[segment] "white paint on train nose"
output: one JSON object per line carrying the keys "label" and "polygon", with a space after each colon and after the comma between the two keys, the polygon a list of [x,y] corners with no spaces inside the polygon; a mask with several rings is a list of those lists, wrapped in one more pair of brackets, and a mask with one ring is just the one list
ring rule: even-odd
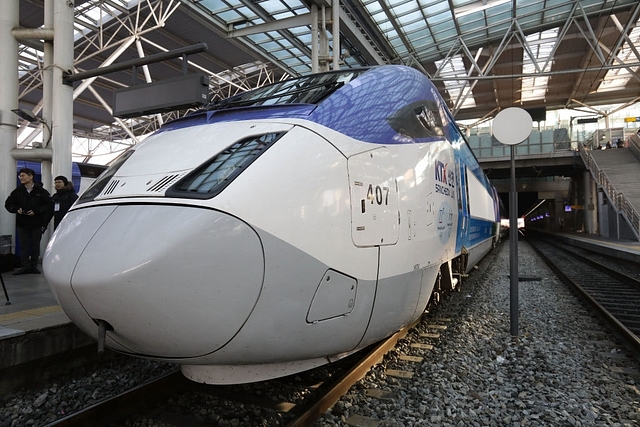
{"label": "white paint on train nose", "polygon": [[117,207],[95,234],[82,253],[71,278],[71,287],[90,318],[106,320],[115,329],[106,336],[137,354],[164,357],[195,357],[215,351],[229,341],[240,329],[251,313],[260,295],[264,272],[264,258],[259,238],[249,226],[234,217],[212,210],[177,206],[126,205]]}

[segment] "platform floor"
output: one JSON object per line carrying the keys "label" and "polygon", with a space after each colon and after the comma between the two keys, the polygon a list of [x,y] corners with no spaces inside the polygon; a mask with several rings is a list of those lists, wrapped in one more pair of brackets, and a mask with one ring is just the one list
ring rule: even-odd
{"label": "platform floor", "polygon": [[27,332],[70,323],[69,319],[58,304],[46,280],[42,274],[31,274],[14,276],[11,272],[2,272],[2,276],[9,299],[10,305],[8,305],[4,292],[0,292],[0,339],[22,335]]}

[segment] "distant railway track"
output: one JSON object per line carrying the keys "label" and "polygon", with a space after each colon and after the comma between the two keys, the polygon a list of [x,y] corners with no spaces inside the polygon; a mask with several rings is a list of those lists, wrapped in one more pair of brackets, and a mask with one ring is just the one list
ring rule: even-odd
{"label": "distant railway track", "polygon": [[595,311],[640,355],[640,281],[612,265],[604,259],[594,260],[592,256],[571,246],[536,238],[528,240],[530,244],[557,275],[566,283],[570,284],[577,293],[592,306]]}

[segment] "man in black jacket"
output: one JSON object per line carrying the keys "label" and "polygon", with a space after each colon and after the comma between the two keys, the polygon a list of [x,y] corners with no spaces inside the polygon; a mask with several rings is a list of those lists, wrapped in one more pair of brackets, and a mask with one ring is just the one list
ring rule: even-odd
{"label": "man in black jacket", "polygon": [[73,204],[78,198],[78,196],[74,188],[73,182],[69,181],[66,177],[61,175],[56,177],[54,180],[54,185],[56,192],[52,197],[54,205],[54,229],[57,227],[62,219]]}
{"label": "man in black jacket", "polygon": [[40,242],[43,231],[46,227],[53,212],[52,200],[48,191],[44,189],[40,183],[34,182],[35,172],[29,168],[22,168],[19,172],[20,185],[11,193],[5,202],[5,208],[10,212],[16,214],[16,224],[20,246],[21,269],[14,273],[15,275],[32,273],[39,274],[40,272],[37,267],[40,253]]}

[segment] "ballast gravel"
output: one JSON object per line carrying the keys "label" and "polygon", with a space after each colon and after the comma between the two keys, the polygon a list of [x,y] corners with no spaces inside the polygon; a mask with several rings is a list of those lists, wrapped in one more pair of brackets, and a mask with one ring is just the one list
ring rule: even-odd
{"label": "ballast gravel", "polygon": [[[316,427],[339,426],[395,427],[424,426],[460,427],[475,426],[636,426],[640,424],[640,362],[619,341],[548,268],[527,243],[520,241],[519,247],[518,277],[527,279],[518,283],[518,330],[515,336],[511,334],[509,261],[509,245],[505,243],[487,257],[457,295],[452,294],[431,312],[433,320],[426,320],[377,366],[358,383],[315,423]],[[401,354],[423,357],[420,362],[408,362],[400,359]],[[430,342],[434,349],[420,350],[410,345]],[[420,333],[438,333],[440,338],[426,338]],[[446,326],[446,329],[434,329],[434,325]]]}

